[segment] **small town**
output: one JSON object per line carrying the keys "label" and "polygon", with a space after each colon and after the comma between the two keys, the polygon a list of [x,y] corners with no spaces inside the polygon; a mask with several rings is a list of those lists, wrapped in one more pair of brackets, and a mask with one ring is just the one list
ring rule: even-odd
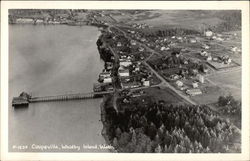
{"label": "small town", "polygon": [[[152,10],[57,10],[53,11],[47,10],[31,11],[17,10],[9,13],[9,24],[58,25],[62,24],[77,26],[87,25],[96,26],[101,33],[96,43],[100,58],[104,63],[103,69],[96,78],[97,82],[93,83],[93,95],[81,95],[68,96],[62,99],[81,99],[87,97],[103,97],[103,102],[101,106],[101,120],[103,124],[102,134],[105,139],[106,143],[113,146],[112,152],[127,153],[241,153],[241,147],[241,61],[242,56],[241,41],[241,13],[236,11],[185,11],[187,15],[183,13]],[[160,18],[169,15],[174,15],[168,19],[183,17],[178,22],[186,17],[197,17],[197,21],[186,24],[173,25],[165,26],[160,23],[166,19]],[[25,92],[12,101],[13,105],[23,104],[41,101],[43,99],[35,98]],[[58,101],[62,98],[52,98]],[[43,101],[50,100],[44,97]],[[215,25],[209,21],[216,22]]]}

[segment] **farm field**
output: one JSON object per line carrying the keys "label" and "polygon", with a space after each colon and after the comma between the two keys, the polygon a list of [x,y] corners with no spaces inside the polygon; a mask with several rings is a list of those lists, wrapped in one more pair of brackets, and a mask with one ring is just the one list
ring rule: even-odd
{"label": "farm field", "polygon": [[236,99],[240,99],[241,97],[241,72],[240,70],[236,70],[234,71],[230,71],[223,73],[212,75],[208,77],[209,80],[222,88],[227,91],[227,92],[232,94]]}
{"label": "farm field", "polygon": [[[145,18],[146,16],[140,20],[140,18],[138,18],[134,21],[137,23],[145,23],[149,25],[157,27],[158,26],[169,26],[170,23],[172,25],[170,26],[186,27],[184,28],[198,29],[202,27],[201,25],[205,23],[208,24],[212,25],[216,25],[222,21],[218,18],[215,18],[215,17],[208,14],[206,12],[197,14],[197,12],[193,11],[184,11],[180,12],[177,10],[173,11],[169,10],[164,10],[166,11],[150,11],[152,15],[158,15],[158,17],[151,18],[147,19]],[[144,16],[136,15],[142,17]]]}

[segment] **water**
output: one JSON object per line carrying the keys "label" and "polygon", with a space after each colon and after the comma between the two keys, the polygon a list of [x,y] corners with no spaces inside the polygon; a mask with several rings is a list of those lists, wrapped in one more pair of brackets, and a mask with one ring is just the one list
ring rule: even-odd
{"label": "water", "polygon": [[[103,69],[103,63],[99,56],[96,44],[95,44],[99,34],[100,34],[97,28],[89,26],[83,26],[79,27],[75,26],[57,25],[59,26],[10,25],[9,30],[9,93],[9,103],[13,96],[17,96],[23,91],[30,93],[34,96],[45,96],[69,93],[88,92],[92,92],[93,83],[96,82],[98,75]],[[83,144],[92,146],[106,143],[100,132],[103,126],[100,120],[100,104],[103,99],[91,99],[89,100],[82,100],[63,102],[50,102],[30,104],[27,109],[14,109],[9,106],[9,151],[35,151],[44,152],[50,151],[55,152],[59,151],[78,152],[102,152],[108,150],[100,150],[100,148],[89,149],[88,147],[83,148]],[[38,145],[52,149],[45,150],[36,149]],[[61,144],[72,146],[62,150]],[[81,150],[76,149],[79,145]]]}

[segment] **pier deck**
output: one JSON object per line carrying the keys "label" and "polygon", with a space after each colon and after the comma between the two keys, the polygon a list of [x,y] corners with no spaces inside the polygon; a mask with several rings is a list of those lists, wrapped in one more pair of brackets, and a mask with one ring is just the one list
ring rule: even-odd
{"label": "pier deck", "polygon": [[105,91],[101,92],[97,92],[83,93],[73,94],[69,94],[53,96],[36,97],[33,97],[29,99],[29,101],[30,103],[39,102],[57,101],[62,101],[73,100],[88,99],[100,97],[107,94],[113,93],[113,91]]}

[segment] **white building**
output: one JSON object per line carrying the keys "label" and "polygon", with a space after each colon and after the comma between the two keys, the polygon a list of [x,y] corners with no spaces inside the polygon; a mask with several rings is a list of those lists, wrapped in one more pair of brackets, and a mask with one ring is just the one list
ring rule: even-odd
{"label": "white building", "polygon": [[211,31],[206,31],[205,34],[206,37],[211,37],[213,34],[213,32]]}
{"label": "white building", "polygon": [[208,53],[205,51],[201,51],[200,55],[203,56],[208,56]]}
{"label": "white building", "polygon": [[200,83],[204,83],[204,76],[200,74],[199,74],[198,78]]}
{"label": "white building", "polygon": [[207,61],[211,61],[212,59],[211,55],[210,57],[209,55],[206,59]]}
{"label": "white building", "polygon": [[121,42],[118,42],[117,45],[117,47],[121,47],[122,46]]}
{"label": "white building", "polygon": [[183,82],[178,80],[177,79],[176,84],[178,87],[182,87],[183,86]]}
{"label": "white building", "polygon": [[149,87],[150,85],[150,81],[149,80],[145,80],[144,82],[143,80],[143,86]]}
{"label": "white building", "polygon": [[109,72],[103,72],[99,74],[99,77],[106,78],[111,77],[111,73]]}
{"label": "white building", "polygon": [[202,94],[202,91],[198,88],[196,89],[187,89],[186,93],[189,95],[193,96]]}
{"label": "white building", "polygon": [[103,79],[103,83],[112,83],[112,78],[111,77],[107,77]]}
{"label": "white building", "polygon": [[192,84],[193,88],[198,88],[198,82],[193,82]]}
{"label": "white building", "polygon": [[134,40],[132,40],[130,41],[131,45],[136,45],[136,41]]}
{"label": "white building", "polygon": [[198,41],[196,39],[192,38],[188,41],[190,41],[190,43],[196,43]]}
{"label": "white building", "polygon": [[120,77],[126,77],[130,76],[129,71],[128,69],[120,69],[119,67],[118,73]]}
{"label": "white building", "polygon": [[125,67],[127,67],[133,64],[132,63],[130,60],[120,60],[119,65]]}

